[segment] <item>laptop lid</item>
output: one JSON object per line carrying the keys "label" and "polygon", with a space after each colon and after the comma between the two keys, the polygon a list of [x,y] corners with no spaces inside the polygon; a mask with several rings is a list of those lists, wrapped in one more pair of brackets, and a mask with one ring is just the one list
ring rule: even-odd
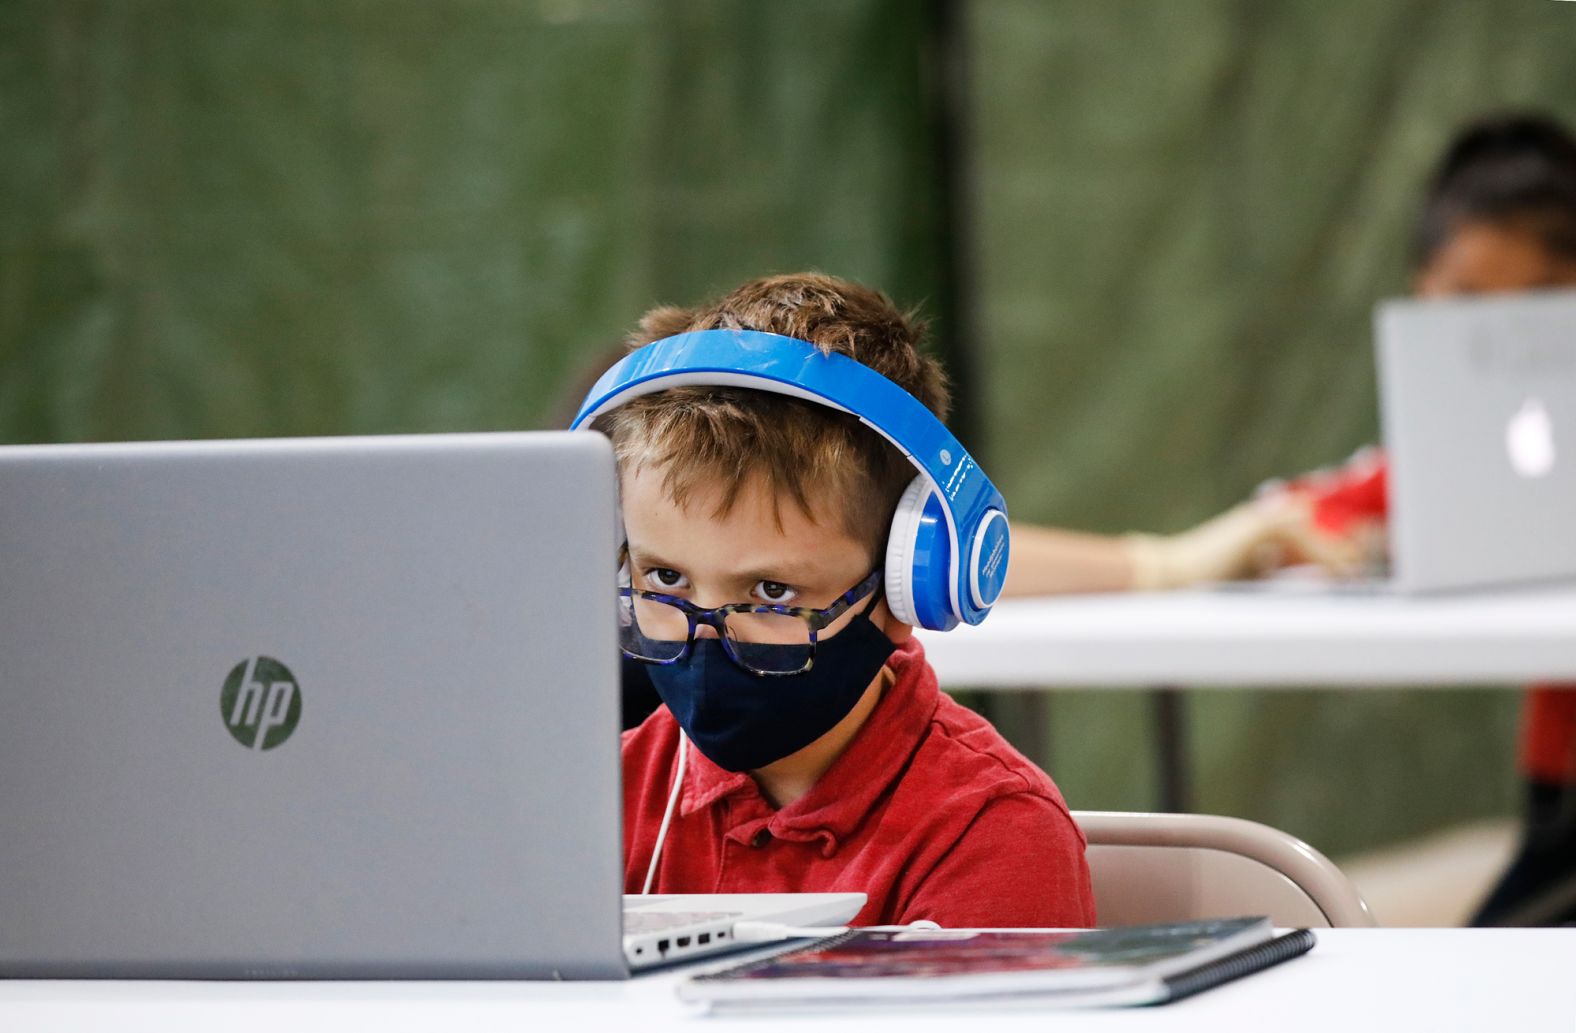
{"label": "laptop lid", "polygon": [[0,449],[0,974],[16,976],[377,977],[615,977],[627,974],[620,941],[621,874],[612,454],[602,435],[546,433],[272,441],[16,447]]}
{"label": "laptop lid", "polygon": [[1376,313],[1383,436],[1390,458],[1390,523],[1393,572],[1399,589],[1417,591],[1576,578],[1576,409],[1576,292],[1546,292],[1493,297],[1384,302]]}

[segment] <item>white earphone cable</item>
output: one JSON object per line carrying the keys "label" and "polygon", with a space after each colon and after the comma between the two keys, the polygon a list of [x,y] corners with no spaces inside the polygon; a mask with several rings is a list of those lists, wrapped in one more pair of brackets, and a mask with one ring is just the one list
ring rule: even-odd
{"label": "white earphone cable", "polygon": [[678,737],[678,750],[674,780],[659,829],[641,895],[648,895],[653,883],[661,853],[673,814],[681,792],[686,768],[688,739],[681,727]]}

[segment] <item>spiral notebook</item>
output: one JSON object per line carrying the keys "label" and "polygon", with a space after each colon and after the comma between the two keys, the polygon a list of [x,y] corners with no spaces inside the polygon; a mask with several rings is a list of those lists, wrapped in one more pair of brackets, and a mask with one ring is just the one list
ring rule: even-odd
{"label": "spiral notebook", "polygon": [[768,958],[693,977],[678,987],[681,999],[719,1010],[805,1010],[985,1002],[1051,1007],[1133,1006],[1168,1003],[1306,953],[1314,944],[1313,934],[1303,928],[1278,937],[1267,918],[1255,917],[1084,931],[912,930],[854,930]]}

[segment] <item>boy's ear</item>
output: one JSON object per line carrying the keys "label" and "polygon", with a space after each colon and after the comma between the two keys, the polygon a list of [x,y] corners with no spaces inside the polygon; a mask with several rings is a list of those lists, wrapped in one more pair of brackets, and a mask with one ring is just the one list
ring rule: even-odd
{"label": "boy's ear", "polygon": [[871,615],[872,622],[896,645],[901,645],[911,639],[914,631],[912,626],[897,619],[891,612],[884,597],[880,602],[876,612]]}

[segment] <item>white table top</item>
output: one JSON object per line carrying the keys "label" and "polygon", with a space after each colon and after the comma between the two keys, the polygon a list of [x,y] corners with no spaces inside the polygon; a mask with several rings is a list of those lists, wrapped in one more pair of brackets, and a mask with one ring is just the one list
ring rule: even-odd
{"label": "white table top", "polygon": [[1576,680],[1576,586],[1412,597],[1319,591],[1289,585],[1261,590],[1224,588],[1166,593],[1073,596],[1000,602],[982,625],[920,635],[944,688],[1151,687],[1158,685],[1245,686],[1521,684],[1541,680]]}
{"label": "white table top", "polygon": [[364,1029],[388,1033],[403,1031],[612,1031],[773,1029],[813,1027],[820,1033],[915,1029],[1088,1030],[1272,1030],[1276,1033],[1351,1033],[1356,1030],[1515,1030],[1521,1033],[1576,1030],[1576,930],[1362,930],[1319,930],[1319,944],[1303,958],[1164,1008],[1074,1012],[1000,1011],[931,1007],[915,1012],[870,1012],[803,1018],[725,1019],[697,1016],[674,998],[675,974],[650,975],[624,983],[230,983],[30,981],[0,982],[0,1030],[15,1033],[55,1030],[169,1033],[224,1030],[228,1033]]}

